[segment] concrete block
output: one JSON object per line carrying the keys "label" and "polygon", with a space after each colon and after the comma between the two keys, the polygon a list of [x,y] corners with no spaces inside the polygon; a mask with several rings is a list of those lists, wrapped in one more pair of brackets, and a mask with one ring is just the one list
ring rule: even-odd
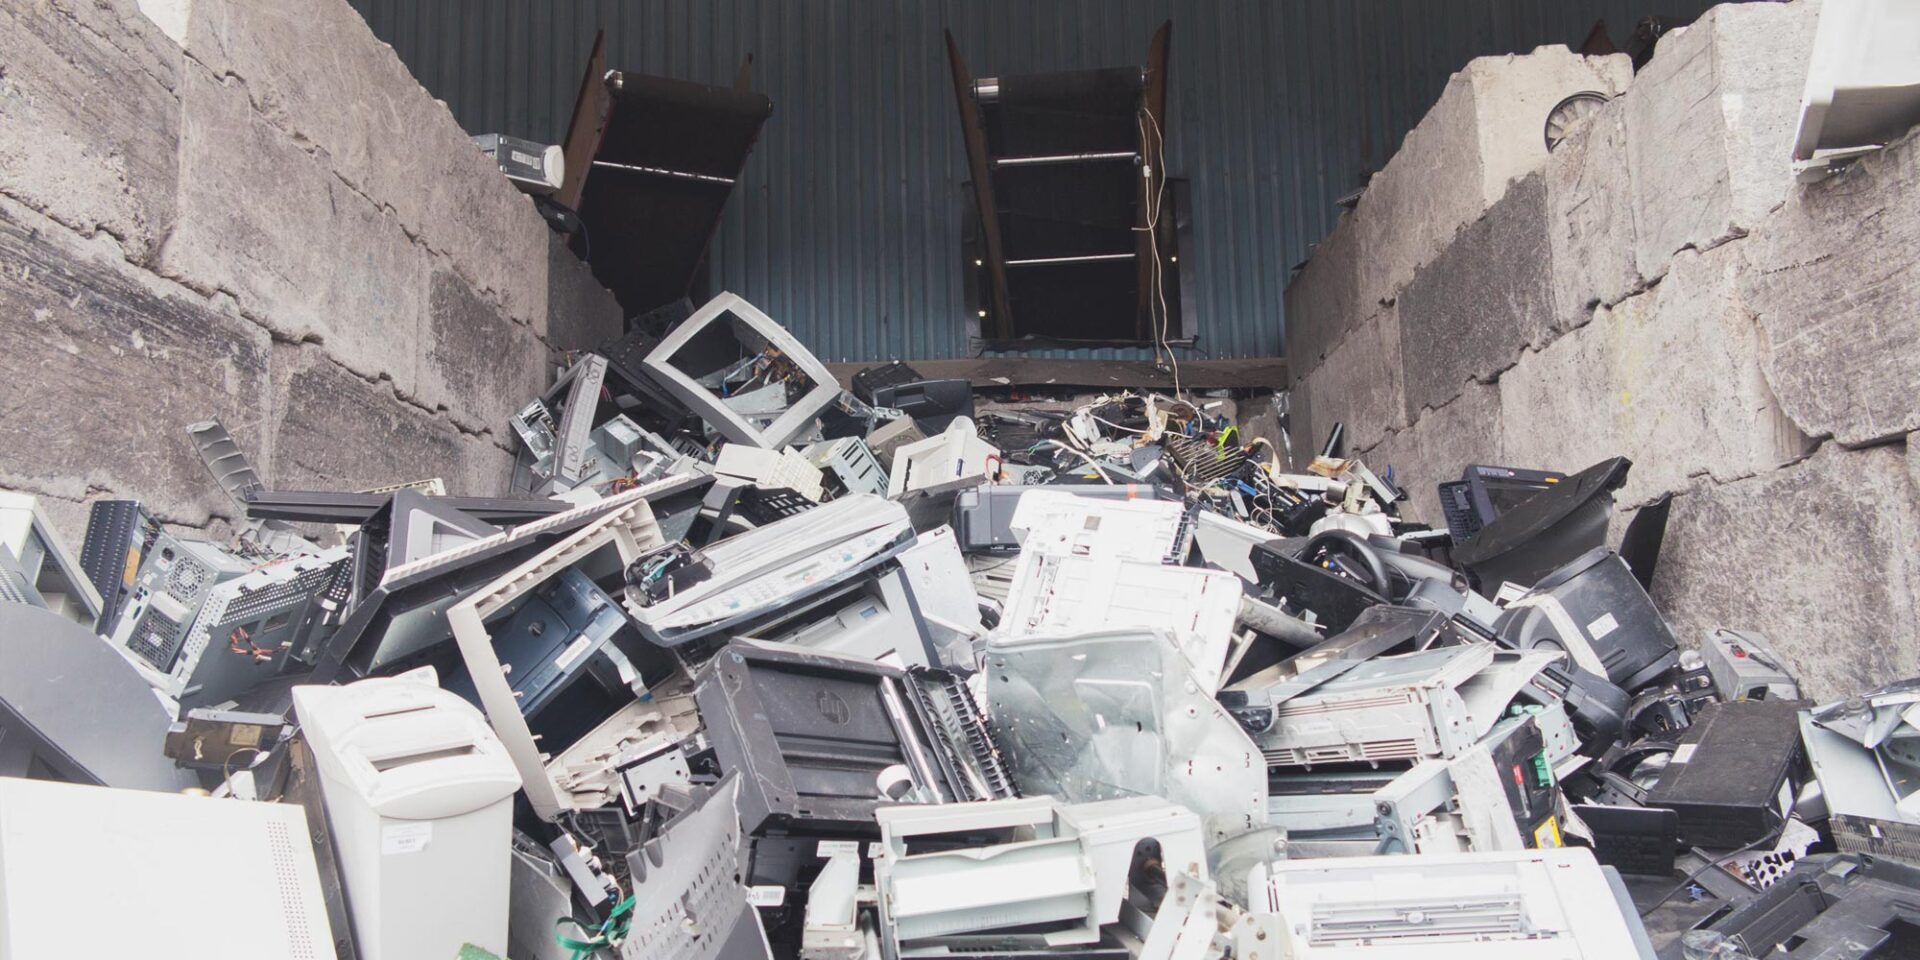
{"label": "concrete block", "polygon": [[1624,98],[1615,98],[1577,126],[1553,152],[1545,167],[1548,236],[1556,307],[1556,327],[1562,331],[1589,321],[1594,306],[1615,304],[1643,285],[1634,260],[1633,198],[1629,181]]}
{"label": "concrete block", "polygon": [[352,490],[440,476],[452,495],[501,496],[507,488],[512,456],[487,437],[465,433],[447,417],[433,414],[398,397],[389,384],[367,380],[341,366],[315,345],[275,343],[271,355],[273,457],[269,470],[272,484],[285,489]]}
{"label": "concrete block", "polygon": [[1767,471],[1804,453],[1804,442],[1783,419],[1761,375],[1759,332],[1739,296],[1739,278],[1745,267],[1738,245],[1726,245],[1701,254],[1688,251],[1675,258],[1667,279],[1651,290],[1596,312],[1593,322],[1568,334],[1510,370],[1500,381],[1506,413],[1506,452],[1520,465],[1572,471],[1614,454],[1628,456],[1636,465],[1618,496],[1623,504],[1640,505],[1661,493],[1685,489],[1692,477],[1708,474],[1723,482]]}
{"label": "concrete block", "polygon": [[1831,435],[1849,445],[1872,443],[1920,429],[1920,314],[1913,306],[1920,298],[1920,139],[1912,134],[1831,179],[1795,189],[1789,200],[1742,243],[1753,268],[1744,277],[1744,291],[1767,340],[1766,376],[1787,415],[1808,435]]}
{"label": "concrete block", "polygon": [[[1641,457],[1660,456],[1664,462],[1681,462],[1683,450],[1695,461],[1690,473],[1704,472],[1723,480],[1767,472],[1806,456],[1817,444],[1786,415],[1764,375],[1765,337],[1741,291],[1741,280],[1751,273],[1748,244],[1733,249],[1677,258],[1654,304],[1659,313],[1643,321],[1643,330],[1657,336],[1643,350],[1660,358],[1660,371],[1632,388],[1645,417],[1624,426],[1654,441]],[[1680,471],[1643,470],[1639,481],[1630,480],[1626,490],[1642,502],[1663,489],[1678,489]]]}
{"label": "concrete block", "polygon": [[1920,644],[1914,644],[1914,612],[1920,606],[1920,492],[1907,462],[1914,454],[1897,444],[1855,451],[1829,443],[1802,464],[1723,486],[1709,485],[1675,499],[1652,596],[1684,641],[1695,644],[1713,627],[1730,626],[1757,630],[1769,637],[1806,694],[1821,700],[1842,697],[1920,673]]}
{"label": "concrete block", "polygon": [[4,415],[6,442],[0,444],[0,485],[79,502],[105,496],[141,497],[163,520],[203,526],[213,512],[231,513],[229,503],[192,448],[185,426],[218,416],[248,450],[263,450],[262,412],[267,404],[268,335],[256,325],[208,306],[204,298],[128,265],[111,242],[80,240],[57,223],[9,200],[0,205],[0,340],[0,381],[10,386]]}
{"label": "concrete block", "polygon": [[1673,254],[1684,248],[1704,249],[1747,231],[1786,196],[1792,179],[1788,166],[1819,5],[1803,0],[1793,3],[1726,3],[1711,9],[1688,28],[1662,36],[1655,53],[1624,98],[1635,215],[1635,262],[1640,275],[1649,279],[1660,277]]}
{"label": "concrete block", "polygon": [[1570,473],[1623,452],[1613,413],[1619,395],[1613,380],[1611,312],[1603,308],[1596,312],[1594,322],[1565,334],[1537,352],[1530,352],[1502,375],[1497,385],[1504,411],[1512,411],[1502,424],[1505,465]]}
{"label": "concrete block", "polygon": [[512,323],[495,304],[477,294],[454,270],[442,265],[432,276],[428,326],[422,339],[424,351],[420,364],[420,404],[442,407],[465,431],[489,433],[504,442],[512,437],[508,421],[512,414],[545,391],[555,360],[530,328]]}
{"label": "concrete block", "polygon": [[82,233],[104,232],[116,238],[133,261],[146,262],[171,225],[181,108],[175,94],[181,52],[128,1],[45,0],[0,5],[0,191]]}
{"label": "concrete block", "polygon": [[1374,177],[1355,212],[1363,256],[1359,279],[1359,300],[1371,304],[1393,299],[1421,264],[1433,260],[1459,229],[1475,221],[1506,193],[1510,182],[1542,169],[1547,160],[1543,131],[1550,111],[1566,96],[1587,90],[1617,96],[1634,79],[1626,56],[1581,57],[1558,45],[1538,47],[1531,54],[1476,58],[1451,78],[1438,100],[1406,138],[1381,173]]}
{"label": "concrete block", "polygon": [[1377,473],[1390,469],[1394,480],[1410,497],[1401,507],[1402,516],[1444,527],[1444,518],[1439,509],[1437,483],[1458,479],[1465,466],[1476,463],[1501,464],[1511,462],[1502,445],[1504,415],[1501,392],[1496,386],[1474,383],[1444,407],[1426,411],[1417,423],[1387,437],[1358,455]]}
{"label": "concrete block", "polygon": [[1342,213],[1331,233],[1314,248],[1311,258],[1285,290],[1285,350],[1290,369],[1304,375],[1316,367],[1356,324],[1379,309],[1379,304],[1359,302],[1358,279],[1362,258],[1358,243],[1358,230],[1350,213]]}
{"label": "concrete block", "polygon": [[1531,175],[1521,180],[1481,218],[1466,228],[1430,263],[1419,269],[1398,300],[1406,365],[1406,418],[1416,420],[1423,408],[1442,406],[1460,393],[1470,380],[1488,382],[1513,363],[1526,347],[1546,341],[1556,315],[1550,257],[1545,256],[1547,231],[1546,189],[1542,177]]}
{"label": "concrete block", "polygon": [[186,48],[191,55],[217,72],[235,76],[259,112],[273,125],[324,152],[342,180],[380,206],[389,207],[407,231],[449,258],[468,282],[506,308],[512,316],[545,332],[546,226],[529,201],[482,156],[448,110],[419,85],[391,48],[376,38],[347,0],[195,0],[189,11]]}
{"label": "concrete block", "polygon": [[1920,455],[1914,455],[1915,447],[1920,444],[1920,437],[1909,435],[1905,440],[1909,455],[1906,457],[1910,482],[1916,490],[1920,490]]}
{"label": "concrete block", "polygon": [[593,275],[589,266],[574,255],[559,235],[550,232],[548,238],[547,299],[546,314],[548,318],[547,340],[555,349],[577,350],[594,348],[624,333],[624,313],[613,296]]}
{"label": "concrete block", "polygon": [[1349,448],[1361,450],[1379,441],[1388,432],[1406,425],[1402,375],[1401,320],[1392,307],[1381,310],[1353,330],[1312,373],[1299,382],[1298,393],[1306,395],[1314,417],[1314,436],[1323,440],[1335,422],[1344,422]]}
{"label": "concrete block", "polygon": [[405,393],[416,392],[420,329],[426,312],[428,255],[411,242],[397,221],[335,178],[322,161],[254,113],[237,83],[218,79],[192,64],[185,74],[178,220],[158,259],[163,273],[204,292],[228,291],[245,314],[270,328],[280,340],[319,340],[342,364],[366,376],[387,376]]}

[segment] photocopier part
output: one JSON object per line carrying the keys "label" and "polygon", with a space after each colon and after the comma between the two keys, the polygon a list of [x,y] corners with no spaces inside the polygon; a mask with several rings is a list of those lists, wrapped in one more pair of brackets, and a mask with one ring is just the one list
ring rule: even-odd
{"label": "photocopier part", "polygon": [[[628,622],[618,604],[578,569],[570,569],[533,591],[507,621],[492,628],[495,649],[523,714],[531,718],[543,710],[595,663],[596,658],[610,658],[615,665],[628,662],[613,640]],[[470,681],[450,681],[448,687],[469,700],[478,701]]]}
{"label": "photocopier part", "polygon": [[956,499],[952,524],[964,553],[1015,553],[1021,548],[1012,526],[1014,515],[1022,498],[1030,492],[1064,493],[1076,496],[1109,499],[1163,499],[1167,487],[1149,484],[1059,486],[1006,484],[981,486],[962,491]]}
{"label": "photocopier part", "polygon": [[1682,842],[1714,850],[1731,850],[1764,840],[1780,830],[1793,799],[1790,780],[1802,754],[1798,714],[1808,704],[1802,701],[1761,700],[1709,704],[1685,731],[1659,779],[1647,792],[1645,805],[1675,810],[1679,815],[1679,831]]}
{"label": "photocopier part", "polygon": [[1599,546],[1541,579],[1527,594],[1509,604],[1494,629],[1501,642],[1516,649],[1551,649],[1565,651],[1575,667],[1606,678],[1627,691],[1639,690],[1675,666],[1679,658],[1676,640],[1643,588],[1618,554]]}
{"label": "photocopier part", "polygon": [[1730,701],[1754,699],[1798,699],[1798,686],[1766,639],[1753,632],[1728,629],[1718,629],[1711,632],[1699,652],[1721,698]]}
{"label": "photocopier part", "polygon": [[[871,821],[875,810],[894,801],[941,802],[988,798],[982,783],[1004,789],[1005,778],[975,716],[933,714],[928,709],[966,691],[931,690],[926,685],[940,676],[915,675],[873,661],[738,640],[716,654],[698,675],[694,696],[720,769],[741,774],[740,811],[745,829],[756,834],[768,823],[856,828]],[[881,780],[898,780],[900,793],[895,797],[882,792]],[[957,737],[944,735],[955,724],[974,726]]]}
{"label": "photocopier part", "polygon": [[[118,942],[148,960],[198,960],[215,956],[259,960],[334,960],[338,958],[306,816],[296,804],[252,802],[0,776],[0,949],[9,959],[112,955]],[[130,892],[103,915],[97,898],[75,894],[104,886]],[[222,891],[245,907],[209,912],[209,891]]]}
{"label": "photocopier part", "polygon": [[1454,960],[1461,957],[1508,960],[1550,957],[1568,960],[1654,960],[1653,946],[1618,874],[1597,863],[1585,848],[1565,847],[1505,852],[1280,860],[1255,869],[1252,922],[1235,929],[1236,943],[1243,949],[1298,960],[1357,960],[1384,955],[1411,960]]}
{"label": "photocopier part", "polygon": [[294,711],[318,768],[325,808],[339,856],[360,955],[367,960],[410,960],[415,957],[452,956],[466,943],[504,952],[507,943],[512,798],[521,785],[511,760],[478,709],[439,687],[431,668],[391,677],[370,678],[342,686],[298,686],[293,689]]}
{"label": "photocopier part", "polygon": [[70,557],[39,507],[36,496],[0,490],[0,561],[11,568],[0,574],[0,601],[33,602],[94,630],[105,613],[102,595],[96,588],[92,571]]}

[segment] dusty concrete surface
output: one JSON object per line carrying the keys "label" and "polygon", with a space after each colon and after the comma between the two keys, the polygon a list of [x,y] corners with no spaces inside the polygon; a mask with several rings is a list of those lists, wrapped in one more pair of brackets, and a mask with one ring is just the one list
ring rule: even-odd
{"label": "dusty concrete surface", "polygon": [[1796,192],[1744,244],[1752,267],[1744,275],[1744,293],[1768,342],[1765,376],[1784,409],[1802,432],[1832,436],[1851,446],[1882,441],[1920,430],[1920,286],[1920,140],[1913,134],[1858,163],[1840,175]]}
{"label": "dusty concrete surface", "polygon": [[[1400,322],[1396,309],[1387,306],[1362,323],[1339,344],[1296,394],[1320,418],[1318,435],[1322,439],[1334,421],[1349,424],[1348,442],[1356,450],[1375,444],[1388,432],[1407,425]],[[1307,445],[1317,447],[1318,441],[1310,440]]]}
{"label": "dusty concrete surface", "polygon": [[1473,383],[1443,407],[1426,411],[1417,425],[1394,433],[1370,448],[1355,448],[1355,453],[1368,463],[1389,471],[1396,483],[1408,492],[1409,502],[1403,505],[1403,514],[1439,526],[1443,525],[1435,483],[1426,478],[1437,476],[1456,478],[1462,466],[1473,463],[1498,464],[1508,462],[1503,446],[1503,397],[1495,386]]}
{"label": "dusty concrete surface", "polygon": [[[0,361],[10,383],[35,385],[10,413],[15,430],[0,448],[0,486],[39,494],[65,539],[78,545],[89,497],[142,498],[168,523],[218,529],[233,511],[186,441],[185,425],[217,415],[273,485],[350,489],[440,475],[458,492],[491,495],[504,489],[509,464],[506,416],[547,381],[562,350],[586,348],[618,334],[622,317],[611,297],[550,232],[527,198],[506,182],[345,1],[49,0],[0,8],[0,333],[9,344]],[[387,437],[386,443],[341,443],[343,437]]]}
{"label": "dusty concrete surface", "polygon": [[1380,307],[1378,303],[1360,303],[1358,279],[1363,257],[1360,251],[1358,229],[1352,226],[1352,213],[1343,212],[1331,234],[1315,247],[1313,254],[1284,292],[1288,315],[1297,311],[1326,321],[1307,325],[1285,325],[1285,353],[1294,370],[1311,371],[1335,348],[1353,324],[1370,315]]}
{"label": "dusty concrete surface", "polygon": [[1416,419],[1423,409],[1441,407],[1463,391],[1469,381],[1488,382],[1517,359],[1523,350],[1546,339],[1556,316],[1550,257],[1543,256],[1540,241],[1547,229],[1546,190],[1541,176],[1531,175],[1518,182],[1480,219],[1459,232],[1452,243],[1408,284],[1399,298],[1403,353],[1413,359],[1404,371],[1407,420]]}
{"label": "dusty concrete surface", "polygon": [[[1920,427],[1920,199],[1920,143],[1909,137],[1821,185],[1793,184],[1786,165],[1817,5],[1797,2],[1719,6],[1684,32],[1663,39],[1651,64],[1617,97],[1577,127],[1540,169],[1490,200],[1483,184],[1457,183],[1434,171],[1431,188],[1461,194],[1452,198],[1370,189],[1359,207],[1379,231],[1398,221],[1416,244],[1438,211],[1470,212],[1426,258],[1397,254],[1371,266],[1338,262],[1378,253],[1363,243],[1328,241],[1289,293],[1289,345],[1317,352],[1291,367],[1297,438],[1312,444],[1341,419],[1374,470],[1390,469],[1411,495],[1409,514],[1439,524],[1435,486],[1475,462],[1572,471],[1623,454],[1636,464],[1617,500],[1626,511],[1671,492],[1676,498],[1654,597],[1688,644],[1720,625],[1767,633],[1819,697],[1855,691],[1917,672],[1920,644],[1912,626],[1920,595],[1912,558],[1920,552],[1911,434]],[[1467,163],[1460,148],[1484,122],[1452,87],[1402,148]],[[1391,351],[1372,333],[1378,313],[1366,277],[1413,264],[1391,298],[1398,336]],[[1380,396],[1403,393],[1405,410],[1384,412]],[[1351,296],[1339,285],[1351,271],[1358,277]]]}
{"label": "dusty concrete surface", "polygon": [[[269,415],[269,335],[264,329],[123,261],[111,242],[83,240],[55,222],[11,201],[0,200],[0,320],[8,346],[0,352],[0,379],[13,386],[3,419],[9,426],[0,449],[0,485],[77,502],[97,497],[144,496],[158,515],[183,524],[203,525],[226,501],[182,432],[186,424],[218,415],[242,443],[260,449]],[[82,530],[61,530],[77,549]]]}
{"label": "dusty concrete surface", "polygon": [[1697,644],[1710,628],[1726,625],[1756,626],[1768,634],[1807,690],[1818,698],[1844,696],[1920,672],[1920,639],[1913,616],[1920,580],[1920,489],[1916,489],[1908,448],[1902,443],[1853,452],[1830,442],[1804,462],[1761,476],[1724,485],[1707,484],[1675,499],[1653,596],[1685,643]]}
{"label": "dusty concrete surface", "polygon": [[1548,157],[1543,134],[1546,116],[1563,97],[1588,90],[1615,96],[1626,89],[1631,76],[1629,60],[1623,55],[1590,58],[1576,55],[1563,46],[1551,44],[1528,54],[1477,58],[1451,77],[1436,104],[1405,138],[1398,151],[1370,183],[1351,220],[1363,258],[1357,271],[1358,300],[1369,305],[1394,299],[1419,268],[1439,255],[1460,229],[1477,220],[1507,192],[1511,183],[1541,169]]}
{"label": "dusty concrete surface", "polygon": [[146,263],[173,224],[180,113],[176,90],[183,59],[179,49],[130,5],[96,4],[82,0],[0,6],[0,193],[16,199],[83,234],[101,232],[115,237],[133,262]]}
{"label": "dusty concrete surface", "polygon": [[1725,4],[1712,8],[1687,29],[1662,36],[1654,56],[1624,96],[1629,177],[1634,201],[1636,266],[1642,277],[1657,278],[1670,258],[1684,247],[1703,249],[1746,232],[1785,197],[1791,179],[1787,163],[1805,82],[1818,6],[1813,0],[1790,3]]}
{"label": "dusty concrete surface", "polygon": [[1694,476],[1707,475],[1724,482],[1768,471],[1805,453],[1805,445],[1783,420],[1762,375],[1759,331],[1739,295],[1739,277],[1747,270],[1740,245],[1724,245],[1700,255],[1688,250],[1675,258],[1662,284],[1597,312],[1593,321],[1527,356],[1501,376],[1507,456],[1524,463],[1591,463],[1612,455],[1627,455],[1636,465],[1618,499],[1625,504],[1641,504],[1663,493],[1684,490]]}
{"label": "dusty concrete surface", "polygon": [[1634,258],[1635,243],[1632,190],[1622,189],[1621,174],[1628,162],[1624,113],[1625,98],[1616,98],[1570,132],[1545,165],[1548,240],[1550,248],[1557,329],[1564,330],[1588,322],[1595,306],[1614,304],[1643,286]]}

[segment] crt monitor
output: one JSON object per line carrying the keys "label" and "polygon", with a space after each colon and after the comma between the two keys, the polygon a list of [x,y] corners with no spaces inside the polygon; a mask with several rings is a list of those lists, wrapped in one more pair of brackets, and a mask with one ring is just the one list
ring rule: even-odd
{"label": "crt monitor", "polygon": [[1472,538],[1483,527],[1502,514],[1544,490],[1550,489],[1566,476],[1556,472],[1477,464],[1466,467],[1460,480],[1440,485],[1440,498],[1448,528],[1456,542],[1464,542]]}

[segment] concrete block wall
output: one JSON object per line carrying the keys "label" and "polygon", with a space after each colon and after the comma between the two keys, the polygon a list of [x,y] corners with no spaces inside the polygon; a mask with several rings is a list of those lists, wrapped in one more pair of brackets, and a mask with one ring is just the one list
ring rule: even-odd
{"label": "concrete block wall", "polygon": [[[1663,38],[1652,61],[1632,79],[1549,48],[1526,57],[1479,60],[1464,70],[1287,291],[1295,448],[1314,448],[1335,421],[1346,422],[1351,447],[1376,470],[1389,467],[1412,495],[1411,515],[1440,524],[1435,486],[1473,462],[1574,470],[1617,453],[1636,464],[1617,499],[1623,516],[1668,493],[1675,499],[1653,596],[1685,642],[1696,643],[1714,626],[1737,626],[1767,633],[1815,696],[1839,696],[1920,672],[1920,457],[1908,453],[1920,413],[1920,149],[1918,132],[1817,185],[1794,184],[1787,164],[1818,8],[1814,0],[1717,6],[1688,29]],[[1557,77],[1561,83],[1617,82],[1616,96],[1553,150],[1498,168],[1509,177],[1498,191],[1483,179],[1443,175],[1480,130],[1537,128],[1546,111],[1539,104],[1473,94],[1502,88],[1500,75]],[[1383,236],[1415,251],[1380,249]],[[1423,184],[1452,196],[1421,196]]]}
{"label": "concrete block wall", "polygon": [[563,351],[591,346],[619,333],[620,308],[555,238],[531,204],[473,148],[466,134],[343,0],[32,0],[0,6],[0,339],[0,371],[11,390],[0,449],[0,487],[38,494],[65,538],[77,548],[89,499],[138,497],[170,524],[219,532],[234,512],[185,439],[188,423],[219,416],[273,486],[347,490],[440,475],[453,492],[487,496],[505,491],[513,441],[506,417],[548,382]]}

